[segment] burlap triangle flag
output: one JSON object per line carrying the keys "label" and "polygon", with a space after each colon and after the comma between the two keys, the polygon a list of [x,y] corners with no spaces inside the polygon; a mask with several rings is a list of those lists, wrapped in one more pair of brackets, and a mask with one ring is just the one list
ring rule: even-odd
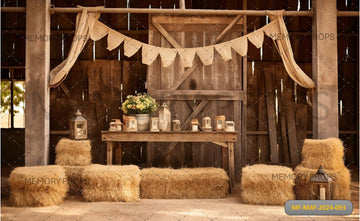
{"label": "burlap triangle flag", "polygon": [[237,38],[233,40],[230,41],[230,44],[233,49],[240,55],[242,56],[246,56],[248,48],[248,41],[246,37],[244,35],[243,37]]}
{"label": "burlap triangle flag", "polygon": [[286,36],[281,36],[281,34],[280,32],[278,20],[275,20],[273,21],[267,25],[263,27],[263,30],[266,35],[274,40],[275,40],[282,37],[288,37]]}
{"label": "burlap triangle flag", "polygon": [[124,41],[125,37],[124,35],[118,32],[111,29],[110,29],[108,34],[107,41],[107,50],[111,50],[110,51],[116,48],[117,47]]}
{"label": "burlap triangle flag", "polygon": [[228,61],[228,60],[232,59],[231,48],[230,42],[223,42],[225,43],[217,44],[214,46],[216,50],[221,56],[224,61]]}
{"label": "burlap triangle flag", "polygon": [[109,29],[106,25],[101,22],[97,20],[96,20],[93,26],[89,25],[89,30],[90,38],[95,41],[99,40],[108,34],[109,30]]}
{"label": "burlap triangle flag", "polygon": [[213,63],[214,53],[214,46],[207,46],[205,47],[200,47],[196,48],[196,52],[202,62],[205,66]]}
{"label": "burlap triangle flag", "polygon": [[187,48],[185,49],[176,49],[180,57],[184,67],[192,67],[194,58],[195,56],[196,49],[194,48]]}
{"label": "burlap triangle flag", "polygon": [[264,38],[264,34],[262,29],[259,29],[247,35],[246,36],[251,43],[258,48],[262,47],[263,42]]}
{"label": "burlap triangle flag", "polygon": [[152,64],[153,62],[157,57],[159,53],[159,49],[161,49],[158,47],[146,44],[143,44],[142,49],[142,63],[148,65]]}
{"label": "burlap triangle flag", "polygon": [[131,57],[133,55],[142,47],[143,43],[134,39],[127,37],[125,37],[124,48],[124,55],[128,57]]}
{"label": "burlap triangle flag", "polygon": [[169,48],[160,48],[160,51],[159,51],[161,58],[163,67],[168,67],[173,63],[175,59],[177,54],[177,50]]}

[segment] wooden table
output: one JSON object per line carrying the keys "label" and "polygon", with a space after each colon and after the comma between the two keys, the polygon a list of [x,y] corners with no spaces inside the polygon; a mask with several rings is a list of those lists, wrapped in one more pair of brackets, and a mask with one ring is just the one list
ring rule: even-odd
{"label": "wooden table", "polygon": [[[234,186],[234,177],[235,173],[234,168],[234,144],[237,139],[237,132],[193,132],[189,131],[169,132],[152,132],[148,131],[144,132],[126,132],[102,131],[102,141],[107,142],[107,164],[112,164],[113,152],[114,147],[116,147],[116,157],[119,164],[121,164],[121,147],[120,142],[211,142],[216,144],[222,147],[222,163],[224,169],[228,168],[230,183],[230,187],[233,188]],[[229,158],[227,160],[226,154]]]}

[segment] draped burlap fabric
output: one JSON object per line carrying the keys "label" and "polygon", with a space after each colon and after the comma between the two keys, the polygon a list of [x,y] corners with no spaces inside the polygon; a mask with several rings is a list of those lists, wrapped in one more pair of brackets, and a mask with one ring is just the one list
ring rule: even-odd
{"label": "draped burlap fabric", "polygon": [[[70,70],[76,61],[79,55],[85,46],[89,38],[89,29],[90,23],[94,24],[100,17],[100,13],[94,12],[88,12],[86,7],[79,7],[82,8],[82,12],[77,15],[76,20],[76,26],[75,33],[69,53],[67,58],[57,66],[51,70],[50,74],[49,85],[51,87],[55,87],[61,84],[61,83],[67,76]],[[96,8],[102,8],[101,6]]]}
{"label": "draped burlap fabric", "polygon": [[229,41],[217,44],[194,48],[164,48],[146,44],[124,35],[110,28],[98,20],[101,14],[94,12],[88,12],[87,8],[81,6],[82,10],[77,16],[75,36],[84,36],[73,42],[68,57],[50,72],[50,87],[56,87],[64,80],[84,47],[89,38],[95,41],[99,40],[107,35],[108,50],[112,50],[116,48],[124,42],[124,56],[131,57],[142,48],[142,62],[147,65],[151,65],[156,59],[160,55],[163,67],[169,67],[174,61],[178,54],[184,68],[192,67],[196,53],[204,65],[212,65],[214,58],[214,52],[219,53],[220,57],[225,61],[232,59],[232,49],[241,56],[246,56],[248,48],[248,41],[258,48],[262,47],[264,39],[264,33],[273,40],[276,47],[281,57],[287,72],[292,79],[298,84],[306,88],[314,88],[315,84],[301,69],[296,63],[288,37],[288,33],[282,15],[284,11],[266,11],[272,21],[263,27],[255,31],[248,34]]}

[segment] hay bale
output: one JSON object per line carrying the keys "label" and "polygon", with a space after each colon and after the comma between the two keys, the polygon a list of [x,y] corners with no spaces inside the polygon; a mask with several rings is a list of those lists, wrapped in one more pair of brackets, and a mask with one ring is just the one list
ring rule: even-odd
{"label": "hay bale", "polygon": [[325,169],[331,169],[329,170],[340,169],[345,167],[343,158],[344,154],[344,148],[341,140],[337,138],[329,138],[324,140],[312,139],[305,139],[303,146],[302,153],[303,159],[301,165],[307,168],[318,169],[320,165]]}
{"label": "hay bale", "polygon": [[295,195],[293,190],[295,177],[293,172],[291,168],[280,166],[275,166],[259,164],[245,167],[242,170],[241,186],[242,190],[241,196],[244,203],[252,204],[273,205],[283,205],[286,201],[295,199]]}
{"label": "hay bale", "polygon": [[71,166],[83,166],[90,165],[91,163],[91,145],[90,140],[74,140],[63,138],[58,142],[56,147],[55,149],[56,155],[56,159],[55,163],[58,165]]}
{"label": "hay bale", "polygon": [[[343,168],[335,170],[324,169],[327,174],[334,180],[331,187],[332,194],[331,199],[338,200],[351,200],[351,194],[350,185],[351,181],[350,172],[345,166]],[[313,185],[309,184],[309,179],[317,173],[317,169],[312,169],[304,167],[300,165],[295,168],[296,182],[296,188],[295,190],[296,194],[296,198],[300,200],[317,200],[318,194]]]}
{"label": "hay bale", "polygon": [[50,206],[57,205],[61,204],[65,196],[68,189],[68,185],[66,180],[65,171],[62,166],[52,165],[49,166],[20,167],[16,168],[12,171],[8,180],[11,188],[10,197],[10,202],[15,206],[26,206],[30,207],[35,206],[35,207],[42,206]]}
{"label": "hay bale", "polygon": [[85,167],[82,177],[87,182],[83,182],[82,189],[83,187],[82,193],[83,197],[88,201],[124,201],[126,202],[139,200],[140,171],[138,167],[133,165],[122,166],[112,165],[100,165],[94,164],[89,166]]}
{"label": "hay bale", "polygon": [[69,190],[68,193],[72,195],[80,195],[81,193],[82,187],[82,183],[87,182],[87,181],[82,178],[82,174],[85,168],[85,166],[63,166],[65,170],[66,175],[69,186]]}
{"label": "hay bale", "polygon": [[140,186],[141,198],[158,199],[173,199],[216,198],[221,198],[226,196],[229,190],[229,178],[224,170],[220,168],[187,168],[181,169],[159,168],[150,168],[141,170],[141,181]]}

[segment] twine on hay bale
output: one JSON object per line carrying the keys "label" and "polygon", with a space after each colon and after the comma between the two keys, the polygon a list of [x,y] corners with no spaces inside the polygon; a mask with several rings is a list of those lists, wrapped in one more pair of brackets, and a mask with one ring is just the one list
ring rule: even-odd
{"label": "twine on hay bale", "polygon": [[83,166],[90,165],[91,163],[91,145],[90,140],[73,140],[65,138],[63,138],[58,142],[56,147],[55,149],[56,155],[56,159],[55,163],[58,165],[71,166]]}
{"label": "twine on hay bale", "polygon": [[140,186],[141,198],[158,199],[173,199],[216,198],[221,198],[226,196],[229,191],[229,179],[225,171],[220,168],[185,168],[181,169],[159,168],[150,168],[141,170],[141,181]]}
{"label": "twine on hay bale", "polygon": [[337,138],[329,138],[324,140],[312,139],[305,139],[303,146],[302,153],[303,159],[301,165],[307,168],[314,169],[318,169],[320,165],[325,169],[331,169],[329,170],[340,169],[345,167],[343,158],[344,154],[344,149],[343,144],[341,140]]}
{"label": "twine on hay bale", "polygon": [[66,180],[65,171],[61,166],[53,165],[48,166],[20,167],[14,169],[11,173],[8,181],[10,185],[11,189],[10,196],[10,200],[11,204],[15,206],[28,207],[51,206],[61,204],[65,196],[68,189],[68,185]]}
{"label": "twine on hay bale", "polygon": [[[334,170],[324,169],[325,171],[334,181],[331,185],[331,199],[338,200],[351,200],[351,193],[350,186],[351,180],[350,171],[346,167],[342,167],[344,168]],[[301,165],[300,165],[295,168],[296,180],[296,198],[300,200],[317,200],[318,194],[313,185],[310,184],[309,181],[316,173],[318,169],[313,169],[307,168]]]}
{"label": "twine on hay bale", "polygon": [[286,201],[295,199],[295,195],[293,190],[295,177],[291,168],[280,166],[276,166],[259,164],[257,165],[247,166],[242,169],[242,173],[241,184],[242,191],[241,196],[244,203],[252,204],[273,205],[283,205]]}
{"label": "twine on hay bale", "polygon": [[82,194],[85,200],[90,201],[124,201],[126,202],[139,200],[140,171],[138,167],[133,165],[122,166],[112,165],[102,165],[94,164],[86,167],[83,172],[82,179],[87,182],[82,182]]}
{"label": "twine on hay bale", "polygon": [[81,193],[82,187],[82,183],[86,182],[87,181],[82,178],[82,174],[85,168],[85,166],[63,166],[65,170],[66,175],[69,186],[69,190],[68,193],[72,195],[80,195]]}

